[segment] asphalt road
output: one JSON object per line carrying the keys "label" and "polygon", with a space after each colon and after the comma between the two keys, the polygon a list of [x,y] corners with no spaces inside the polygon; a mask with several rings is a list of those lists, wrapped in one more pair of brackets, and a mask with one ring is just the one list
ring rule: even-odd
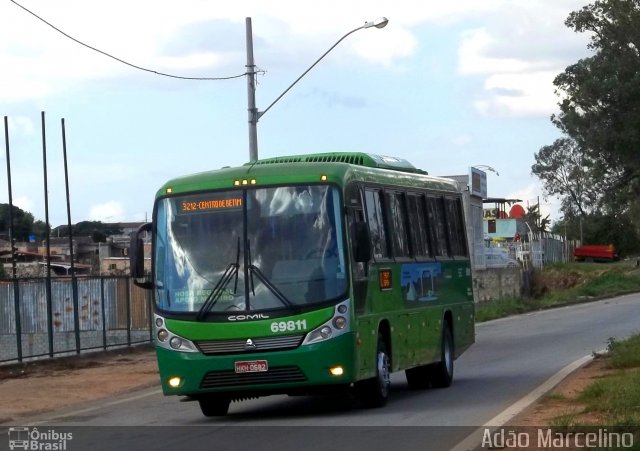
{"label": "asphalt road", "polygon": [[484,424],[539,386],[564,367],[580,358],[605,348],[610,338],[622,339],[640,330],[640,295],[630,295],[612,299],[507,318],[477,325],[477,343],[456,362],[454,383],[449,389],[414,391],[408,389],[403,373],[393,374],[391,400],[385,408],[368,410],[358,406],[346,397],[317,398],[276,396],[232,403],[227,417],[210,419],[202,416],[197,403],[162,396],[158,389],[151,389],[58,417],[46,418],[37,424],[40,430],[55,429],[75,431],[74,441],[70,441],[66,449],[167,449],[171,448],[231,450],[366,449],[426,449],[447,450],[457,444],[476,428]]}

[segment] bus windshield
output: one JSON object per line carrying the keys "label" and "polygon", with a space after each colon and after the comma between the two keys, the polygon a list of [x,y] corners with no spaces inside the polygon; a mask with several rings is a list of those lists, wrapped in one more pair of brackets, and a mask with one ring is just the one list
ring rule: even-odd
{"label": "bus windshield", "polygon": [[327,185],[298,185],[262,188],[250,187],[240,190],[216,191],[164,198],[158,201],[156,219],[154,280],[159,310],[170,312],[193,312],[202,317],[213,314],[280,309],[295,310],[307,305],[343,299],[347,286],[340,196],[337,188]]}

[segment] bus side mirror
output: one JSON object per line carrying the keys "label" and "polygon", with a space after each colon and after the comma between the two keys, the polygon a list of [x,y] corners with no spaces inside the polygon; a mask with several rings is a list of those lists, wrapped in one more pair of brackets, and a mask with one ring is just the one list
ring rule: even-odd
{"label": "bus side mirror", "polygon": [[354,260],[357,262],[368,262],[371,258],[371,249],[369,229],[366,223],[361,221],[359,221],[354,224],[353,237],[353,246]]}
{"label": "bus side mirror", "polygon": [[144,289],[152,289],[152,282],[149,274],[145,274],[144,261],[144,243],[142,237],[143,234],[152,230],[152,223],[146,223],[139,227],[137,231],[131,233],[130,238],[129,254],[130,260],[130,274],[135,285]]}

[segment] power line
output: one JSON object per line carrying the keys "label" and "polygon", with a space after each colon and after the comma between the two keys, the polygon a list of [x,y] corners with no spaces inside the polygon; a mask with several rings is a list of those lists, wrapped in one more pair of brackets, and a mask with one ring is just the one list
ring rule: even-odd
{"label": "power line", "polygon": [[188,80],[213,81],[218,80],[226,80],[244,77],[248,73],[225,77],[188,77],[169,74],[146,68],[130,63],[101,50],[91,46],[71,36],[44,19],[35,13],[13,0],[10,1],[58,32],[66,37],[83,46],[136,69],[152,73],[158,75],[172,78]]}

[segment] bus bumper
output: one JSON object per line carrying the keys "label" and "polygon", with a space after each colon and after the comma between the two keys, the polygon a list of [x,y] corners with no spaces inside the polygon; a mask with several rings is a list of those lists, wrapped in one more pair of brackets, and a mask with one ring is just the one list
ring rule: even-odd
{"label": "bus bumper", "polygon": [[[167,395],[183,395],[195,397],[200,394],[211,393],[225,393],[234,398],[256,396],[281,393],[311,393],[341,385],[347,385],[355,381],[355,333],[351,332],[316,344],[301,346],[295,350],[211,356],[199,352],[195,353],[179,352],[157,347],[158,363],[163,393]],[[267,361],[268,371],[236,373],[236,362],[246,362]],[[342,374],[332,374],[330,370],[338,367],[342,367]]]}

